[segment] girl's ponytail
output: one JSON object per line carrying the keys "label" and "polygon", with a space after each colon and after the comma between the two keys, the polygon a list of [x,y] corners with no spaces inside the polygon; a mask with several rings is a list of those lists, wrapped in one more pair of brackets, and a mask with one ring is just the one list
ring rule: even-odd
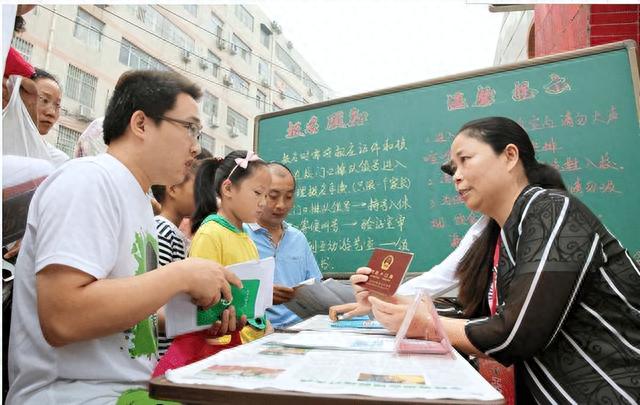
{"label": "girl's ponytail", "polygon": [[196,208],[191,218],[191,230],[194,234],[207,216],[218,211],[217,198],[217,192],[214,183],[216,172],[222,163],[224,159],[216,158],[209,158],[201,161],[194,183],[194,195],[196,204]]}

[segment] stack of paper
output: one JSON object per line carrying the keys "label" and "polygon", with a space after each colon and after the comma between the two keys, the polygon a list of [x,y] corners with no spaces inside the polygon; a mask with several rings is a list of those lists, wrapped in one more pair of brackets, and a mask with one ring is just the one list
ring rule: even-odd
{"label": "stack of paper", "polygon": [[295,293],[294,297],[291,301],[284,303],[287,308],[303,319],[320,314],[327,314],[331,306],[347,303],[355,302],[355,297],[352,289],[349,284],[343,284],[333,279],[329,279],[319,282],[314,279],[310,279],[295,287]]}
{"label": "stack of paper", "polygon": [[[252,342],[227,350],[185,367],[168,371],[166,376],[171,382],[179,384],[202,384],[243,389],[257,390],[274,389],[309,393],[323,396],[347,394],[363,395],[363,401],[376,397],[406,399],[440,399],[442,403],[455,399],[471,401],[500,401],[503,397],[472,368],[468,362],[454,351],[449,355],[417,355],[411,354],[399,355],[387,352],[363,351],[333,351],[287,347],[281,344],[291,338],[290,334],[275,333]],[[331,340],[324,333],[325,341]]]}

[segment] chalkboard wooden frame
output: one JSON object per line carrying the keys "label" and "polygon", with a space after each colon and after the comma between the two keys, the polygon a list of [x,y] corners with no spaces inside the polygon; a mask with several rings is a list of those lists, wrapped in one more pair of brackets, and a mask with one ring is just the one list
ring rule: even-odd
{"label": "chalkboard wooden frame", "polygon": [[[260,121],[269,118],[286,115],[297,112],[315,109],[322,107],[383,95],[400,92],[417,88],[456,81],[469,78],[503,72],[541,64],[572,59],[588,55],[593,55],[620,49],[627,49],[633,73],[634,91],[636,95],[636,100],[640,100],[640,76],[639,72],[640,62],[637,51],[637,44],[633,39],[561,53],[531,59],[521,62],[490,67],[418,82],[372,91],[310,104],[274,112],[257,115],[254,121],[254,150],[257,150],[259,138],[259,127]],[[637,111],[640,122],[640,102],[636,102]]]}
{"label": "chalkboard wooden frame", "polygon": [[[270,118],[285,116],[297,113],[366,99],[391,94],[468,79],[540,65],[562,61],[624,49],[628,55],[635,98],[635,109],[637,121],[640,122],[640,83],[639,62],[636,43],[630,40],[620,42],[537,58],[517,63],[476,70],[463,73],[379,90],[330,100],[324,102],[306,105],[289,109],[260,115],[256,117],[254,124],[254,149],[258,149],[260,138],[260,123]],[[324,272],[324,277],[347,278],[353,272]]]}

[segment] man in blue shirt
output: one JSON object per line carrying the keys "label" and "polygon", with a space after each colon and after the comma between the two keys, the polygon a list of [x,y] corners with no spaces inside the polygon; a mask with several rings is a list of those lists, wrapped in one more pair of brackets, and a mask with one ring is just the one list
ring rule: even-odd
{"label": "man in blue shirt", "polygon": [[274,306],[267,310],[267,317],[275,328],[282,328],[302,320],[282,304],[292,299],[294,292],[292,287],[307,279],[314,278],[321,280],[322,276],[304,233],[284,221],[293,207],[296,183],[291,171],[281,163],[274,162],[269,164],[272,180],[267,199],[267,203],[255,224],[244,224],[245,230],[256,244],[261,258],[275,256],[274,292],[273,296]]}

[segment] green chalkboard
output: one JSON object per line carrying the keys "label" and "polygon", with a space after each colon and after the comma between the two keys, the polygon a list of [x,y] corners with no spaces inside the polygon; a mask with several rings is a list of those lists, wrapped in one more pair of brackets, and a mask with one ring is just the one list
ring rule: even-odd
{"label": "green chalkboard", "polygon": [[640,181],[640,132],[638,106],[638,67],[635,42],[627,41],[470,73],[349,97],[259,116],[256,120],[256,149],[264,159],[282,161],[292,169],[298,182],[295,205],[288,220],[307,236],[323,273],[344,273],[366,264],[374,246],[415,252],[410,271],[425,271],[448,255],[479,215],[469,211],[458,197],[449,177],[440,172],[439,166],[447,160],[451,140],[460,126],[471,119],[496,115],[507,116],[519,122],[533,138],[538,159],[558,166],[568,187],[596,213],[636,259],[640,259]]}

